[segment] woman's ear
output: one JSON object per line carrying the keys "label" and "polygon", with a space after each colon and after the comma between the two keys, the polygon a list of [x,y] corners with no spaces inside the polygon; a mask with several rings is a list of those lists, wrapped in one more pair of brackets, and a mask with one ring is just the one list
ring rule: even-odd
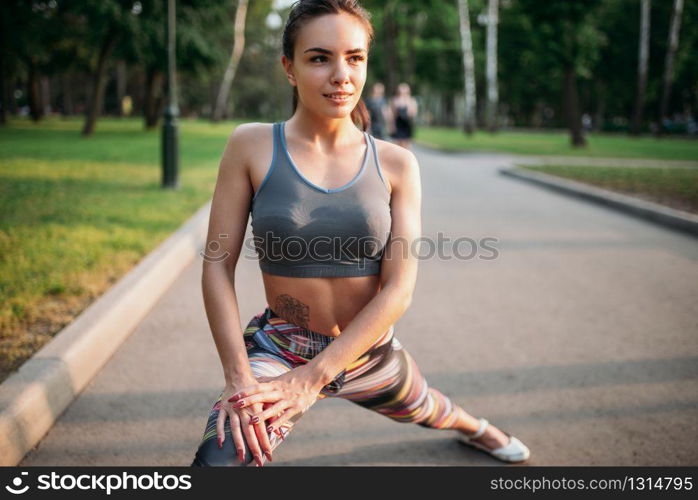
{"label": "woman's ear", "polygon": [[284,55],[281,56],[281,61],[288,80],[291,85],[296,86],[297,84],[295,77],[293,74],[293,63]]}

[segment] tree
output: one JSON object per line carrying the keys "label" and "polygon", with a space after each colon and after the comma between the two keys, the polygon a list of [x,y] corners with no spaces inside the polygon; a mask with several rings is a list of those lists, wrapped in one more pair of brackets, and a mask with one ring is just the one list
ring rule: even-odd
{"label": "tree", "polygon": [[474,63],[469,16],[468,0],[458,0],[458,7],[460,26],[460,34],[464,76],[465,104],[465,116],[464,131],[469,134],[473,133],[476,127],[475,118],[476,95],[475,88],[475,80]]}
{"label": "tree", "polygon": [[228,100],[228,96],[244,49],[245,41],[245,24],[248,2],[247,0],[239,0],[235,15],[234,30],[235,33],[233,50],[222,81],[219,90],[215,108],[212,117],[212,121],[216,122],[220,120],[224,114]]}
{"label": "tree", "polygon": [[669,39],[665,62],[665,68],[663,80],[662,93],[659,114],[659,125],[657,128],[657,134],[661,136],[664,120],[666,118],[672,86],[674,69],[674,59],[679,43],[679,34],[683,8],[683,0],[675,0],[673,6]]}
{"label": "tree", "polygon": [[136,17],[139,12],[131,0],[102,0],[98,2],[81,2],[76,0],[71,3],[70,9],[83,18],[84,24],[83,36],[87,37],[86,42],[93,46],[99,47],[96,59],[94,63],[91,77],[89,98],[85,120],[82,132],[82,136],[90,136],[94,131],[97,119],[101,113],[104,100],[104,94],[107,81],[107,64],[119,40],[135,30]]}
{"label": "tree", "polygon": [[599,44],[601,37],[590,19],[596,7],[600,4],[600,0],[576,0],[572,2],[561,0],[554,0],[544,3],[537,0],[520,0],[526,13],[532,21],[533,31],[530,35],[537,40],[541,51],[548,51],[556,65],[562,71],[563,93],[562,105],[566,123],[570,133],[571,146],[576,147],[585,147],[586,143],[582,128],[577,78],[581,74],[590,77],[590,68],[597,57]]}
{"label": "tree", "polygon": [[486,66],[487,86],[486,127],[490,132],[494,132],[497,128],[498,87],[497,80],[497,42],[498,20],[499,15],[498,0],[488,0],[487,27],[487,61]]}
{"label": "tree", "polygon": [[399,53],[396,47],[398,36],[398,27],[396,21],[396,15],[397,11],[396,4],[396,0],[386,0],[383,9],[383,19],[384,41],[385,45],[384,49],[385,55],[384,60],[385,88],[389,96],[397,90],[398,73],[398,62]]}
{"label": "tree", "polygon": [[17,77],[26,77],[28,102],[31,118],[35,121],[42,119],[45,109],[51,104],[44,101],[40,87],[41,79],[54,68],[51,64],[52,58],[61,53],[61,46],[58,42],[64,34],[59,10],[55,4],[31,2],[20,0],[6,0],[0,3],[0,86],[2,105],[1,121],[5,120],[5,115],[13,98],[11,94]]}
{"label": "tree", "polygon": [[[145,130],[156,128],[162,116],[165,102],[165,93],[167,50],[165,37],[166,7],[167,3],[160,0],[140,0],[134,23],[120,39],[112,57],[123,60],[143,75],[142,94],[142,112]],[[229,55],[227,48],[230,29],[229,15],[232,0],[177,0],[176,15],[177,26],[176,30],[177,80],[192,75],[196,80],[213,78],[213,71],[223,66],[225,60]],[[191,91],[200,94],[197,88]],[[186,92],[186,86],[180,87]]]}
{"label": "tree", "polygon": [[635,135],[639,134],[642,123],[643,113],[645,102],[645,95],[647,82],[649,51],[650,29],[650,6],[651,0],[642,0],[641,7],[641,22],[639,42],[637,92],[633,121],[631,129],[631,133]]}
{"label": "tree", "polygon": [[[650,6],[646,39],[642,37],[642,0],[497,0],[496,69],[494,73],[493,26],[469,22],[469,13],[487,12],[490,0],[385,0],[362,0],[361,4],[371,12],[376,38],[371,48],[367,90],[374,81],[383,81],[389,94],[399,81],[409,81],[420,104],[420,117],[428,124],[451,126],[462,121],[466,105],[459,103],[465,89],[471,131],[480,122],[490,122],[493,86],[496,90],[497,113],[515,126],[553,127],[578,125],[577,135],[582,135],[579,113],[589,113],[600,130],[625,130],[629,124],[646,127],[649,109],[665,118],[679,112],[689,120],[698,111],[698,30],[682,29],[678,43],[679,26],[698,24],[698,2],[683,2],[679,17],[676,1],[646,2]],[[94,129],[101,109],[116,113],[123,84],[111,81],[117,61],[126,69],[126,91],[132,95],[135,113],[144,113],[146,129],[157,126],[162,113],[165,78],[164,4],[162,0],[106,0],[98,3],[79,0],[5,0],[0,3],[0,123],[4,113],[25,113],[38,120],[48,107],[68,113],[84,111],[88,102]],[[212,116],[221,90],[221,78],[233,60],[234,14],[238,0],[177,0],[177,60],[182,116]],[[283,25],[291,3],[287,2],[268,26],[272,0],[247,1],[244,46],[227,101],[238,117],[259,120],[278,120],[288,112],[292,95],[278,60]],[[120,35],[110,51],[106,28],[113,25]],[[644,97],[642,91],[643,45],[648,48]]]}

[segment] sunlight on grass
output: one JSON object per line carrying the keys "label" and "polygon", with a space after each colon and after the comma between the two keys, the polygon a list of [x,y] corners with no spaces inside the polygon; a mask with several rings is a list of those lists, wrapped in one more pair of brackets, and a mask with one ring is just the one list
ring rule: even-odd
{"label": "sunlight on grass", "polygon": [[679,168],[613,167],[544,165],[546,166],[525,166],[528,169],[583,182],[607,189],[639,197],[681,210],[693,213],[698,213],[698,169],[688,168]]}
{"label": "sunlight on grass", "polygon": [[505,131],[493,134],[483,131],[477,131],[471,136],[467,136],[459,129],[439,127],[419,127],[415,139],[418,144],[453,151],[481,151],[502,152],[526,155],[552,155],[597,157],[650,158],[670,160],[686,160],[698,162],[698,140],[692,139],[642,137],[634,138],[626,135],[592,134],[587,136],[588,146],[584,148],[571,148],[568,132],[529,132]]}
{"label": "sunlight on grass", "polygon": [[219,162],[226,140],[236,124],[229,122],[214,124],[190,121],[180,121],[180,189],[164,190],[160,188],[160,130],[143,131],[140,119],[104,119],[99,122],[94,137],[80,137],[82,119],[49,119],[37,125],[27,120],[14,120],[0,131],[0,332],[0,381],[4,378],[155,247],[164,240],[212,196]]}

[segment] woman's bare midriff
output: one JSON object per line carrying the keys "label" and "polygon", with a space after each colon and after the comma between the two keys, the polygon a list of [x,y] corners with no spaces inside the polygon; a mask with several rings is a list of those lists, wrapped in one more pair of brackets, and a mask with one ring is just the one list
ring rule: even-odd
{"label": "woman's bare midriff", "polygon": [[280,276],[262,272],[267,302],[269,306],[278,316],[291,323],[321,334],[336,338],[361,310],[380,290],[380,275],[331,278],[304,278]]}
{"label": "woman's bare midriff", "polygon": [[[274,312],[286,321],[327,336],[337,337],[363,308],[380,290],[380,275],[330,278],[305,278],[281,276],[262,272],[267,303]],[[272,133],[272,124],[258,124],[258,134],[255,140],[249,143],[250,150],[247,154],[250,180],[254,194],[258,190],[268,170],[272,157],[273,146]],[[313,163],[301,157],[295,159],[303,164]],[[344,180],[329,184],[342,185],[349,176],[345,175]],[[384,174],[388,177],[388,172],[384,168]],[[351,170],[347,164],[347,169],[350,175]]]}

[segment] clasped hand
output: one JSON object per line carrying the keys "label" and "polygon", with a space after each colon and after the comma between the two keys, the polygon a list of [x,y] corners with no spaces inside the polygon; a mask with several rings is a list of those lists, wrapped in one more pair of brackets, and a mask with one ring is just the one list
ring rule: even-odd
{"label": "clasped hand", "polygon": [[241,388],[238,392],[228,399],[234,408],[246,408],[257,403],[264,403],[264,410],[252,415],[250,419],[251,424],[273,420],[265,429],[270,434],[297,415],[302,414],[316,402],[322,388],[317,382],[313,381],[305,366],[301,365],[277,377],[259,377],[258,383]]}

